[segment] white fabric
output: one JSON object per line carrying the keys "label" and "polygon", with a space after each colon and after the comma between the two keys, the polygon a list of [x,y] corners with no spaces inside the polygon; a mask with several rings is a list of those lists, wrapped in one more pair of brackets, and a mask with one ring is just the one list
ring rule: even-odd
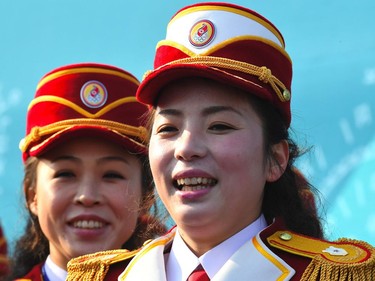
{"label": "white fabric", "polygon": [[[287,263],[277,256],[263,244],[258,234],[251,240],[247,240],[224,264],[211,280],[212,281],[245,280],[252,280],[273,281],[275,280],[284,281],[290,280],[295,273],[294,269],[290,267]],[[123,273],[119,276],[118,280],[135,281],[167,281],[167,276],[165,266],[165,260],[166,256],[164,252],[165,247],[171,244],[177,231],[174,230],[166,236],[157,239],[146,245],[132,260]]]}
{"label": "white fabric", "polygon": [[[283,48],[283,43],[278,39],[276,35],[263,25],[253,19],[241,15],[226,11],[218,10],[208,10],[206,11],[197,11],[183,15],[172,20],[168,26],[167,31],[166,40],[174,41],[184,46],[193,52],[199,54],[203,53],[220,43],[230,38],[237,36],[243,36],[247,35],[261,37],[259,38],[270,40]],[[209,44],[203,47],[194,47],[189,41],[189,37],[192,26],[200,20],[204,20],[205,19],[211,21],[215,27],[215,36]]]}
{"label": "white fabric", "polygon": [[240,247],[255,236],[259,232],[267,226],[266,220],[262,214],[258,219],[248,226],[228,239],[198,258],[191,251],[183,241],[177,229],[168,260],[166,264],[167,278],[168,281],[175,281],[186,280],[193,270],[200,264],[202,265],[208,275],[211,279]]}
{"label": "white fabric", "polygon": [[48,256],[45,263],[45,271],[49,280],[52,281],[65,281],[67,276],[67,271],[61,268],[54,263],[50,257],[51,256]]}

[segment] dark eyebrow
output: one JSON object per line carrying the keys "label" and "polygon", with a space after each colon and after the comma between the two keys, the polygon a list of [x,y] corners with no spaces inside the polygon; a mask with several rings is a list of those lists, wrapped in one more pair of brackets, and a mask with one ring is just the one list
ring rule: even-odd
{"label": "dark eyebrow", "polygon": [[107,157],[100,158],[98,162],[101,163],[101,162],[116,161],[122,162],[128,165],[129,165],[129,161],[126,158],[118,156],[105,156]]}
{"label": "dark eyebrow", "polygon": [[[99,159],[98,160],[99,164],[100,163],[111,161],[117,161],[122,162],[128,165],[129,163],[126,158],[118,156],[106,156]],[[53,158],[51,162],[53,162],[55,163],[59,161],[71,161],[76,162],[78,163],[83,161],[79,158],[71,155],[62,155],[64,156],[59,156],[55,158]]]}
{"label": "dark eyebrow", "polygon": [[233,112],[241,116],[244,115],[241,112],[234,108],[230,106],[211,106],[209,107],[204,109],[203,112],[203,116],[207,116],[211,114],[214,114],[219,112],[228,111]]}
{"label": "dark eyebrow", "polygon": [[[204,109],[202,114],[203,116],[207,116],[213,114],[224,111],[230,111],[242,116],[242,113],[234,108],[229,106],[211,106]],[[179,110],[173,109],[164,109],[157,113],[160,115],[167,116],[167,115],[174,116],[179,116],[184,115]]]}
{"label": "dark eyebrow", "polygon": [[69,161],[80,162],[80,159],[71,155],[61,155],[63,156],[58,156],[52,159],[51,161],[52,163],[60,161]]}
{"label": "dark eyebrow", "polygon": [[174,109],[163,109],[156,113],[159,115],[166,116],[170,115],[171,116],[178,116],[182,115],[181,111]]}

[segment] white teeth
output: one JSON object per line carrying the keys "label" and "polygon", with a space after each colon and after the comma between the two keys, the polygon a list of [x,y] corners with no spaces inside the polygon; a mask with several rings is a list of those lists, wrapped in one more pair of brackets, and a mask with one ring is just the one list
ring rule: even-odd
{"label": "white teeth", "polygon": [[97,229],[103,227],[103,223],[98,221],[90,220],[83,220],[81,221],[75,221],[73,224],[74,227],[79,228],[93,229]]}
{"label": "white teeth", "polygon": [[[215,183],[215,180],[210,178],[198,177],[194,177],[192,178],[182,178],[177,180],[177,184],[180,186],[201,185],[199,184],[206,185],[211,185]],[[197,188],[199,188],[199,186],[194,187]],[[205,187],[200,188],[201,189]],[[196,190],[195,188],[194,190]]]}
{"label": "white teeth", "polygon": [[195,191],[205,189],[209,187],[207,186],[198,185],[194,186],[183,186],[181,190],[184,191]]}

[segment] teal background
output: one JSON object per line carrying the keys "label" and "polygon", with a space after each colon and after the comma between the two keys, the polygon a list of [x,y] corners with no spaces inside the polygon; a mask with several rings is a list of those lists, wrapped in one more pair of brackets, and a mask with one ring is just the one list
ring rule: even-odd
{"label": "teal background", "polygon": [[[324,206],[320,210],[326,218],[326,235],[333,240],[342,236],[366,240],[375,245],[375,119],[375,0],[360,0],[355,2],[347,0],[313,1],[285,0],[232,1],[254,9],[268,18],[280,29],[284,36],[287,50],[292,58],[294,65],[292,109],[293,115],[292,125],[297,140],[303,147],[313,147],[298,163],[299,167],[321,192]],[[29,0],[0,1],[0,220],[10,244],[22,231],[23,221],[21,187],[23,173],[21,155],[17,146],[25,131],[25,115],[39,79],[48,71],[65,64],[90,61],[113,64],[128,70],[140,79],[145,71],[152,68],[154,50],[157,41],[164,38],[166,25],[173,14],[179,9],[196,1],[179,0],[173,1],[152,0],[148,1],[100,0]]]}

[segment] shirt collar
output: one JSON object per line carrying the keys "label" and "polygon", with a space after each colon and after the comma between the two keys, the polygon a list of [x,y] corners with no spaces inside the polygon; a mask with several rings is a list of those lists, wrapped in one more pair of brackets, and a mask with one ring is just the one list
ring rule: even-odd
{"label": "shirt collar", "polygon": [[181,237],[177,228],[170,253],[166,264],[167,280],[186,280],[192,271],[201,263],[207,273],[211,279],[238,249],[246,242],[252,239],[257,234],[267,226],[266,220],[262,214],[259,218],[252,223],[223,242],[207,252],[199,258],[189,249]]}
{"label": "shirt collar", "polygon": [[54,263],[49,255],[47,258],[44,267],[45,265],[45,271],[50,281],[65,281],[67,276],[67,271],[61,268]]}

